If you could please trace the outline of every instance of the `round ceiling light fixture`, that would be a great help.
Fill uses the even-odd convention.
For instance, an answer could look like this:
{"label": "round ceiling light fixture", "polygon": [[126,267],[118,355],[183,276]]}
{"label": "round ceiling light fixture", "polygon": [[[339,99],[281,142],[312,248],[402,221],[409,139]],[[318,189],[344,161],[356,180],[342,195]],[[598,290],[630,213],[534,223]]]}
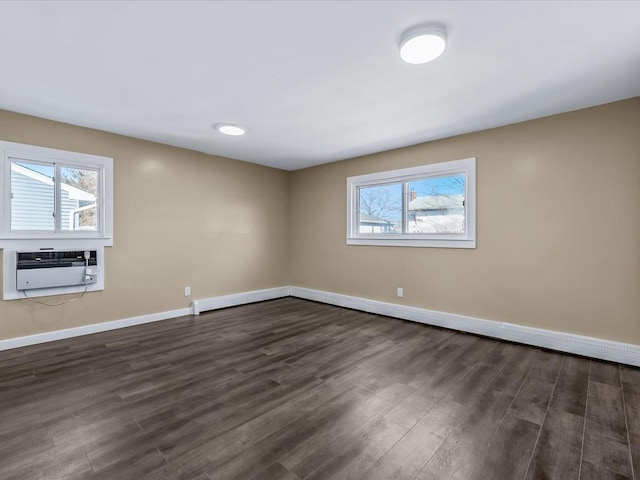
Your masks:
{"label": "round ceiling light fixture", "polygon": [[439,57],[444,51],[446,47],[446,33],[444,27],[432,27],[434,26],[417,30],[413,30],[405,36],[400,44],[400,55],[403,60],[410,64],[420,64],[432,61]]}
{"label": "round ceiling light fixture", "polygon": [[223,134],[233,136],[238,136],[243,135],[247,132],[245,129],[237,125],[222,123],[220,123],[215,125],[216,130]]}

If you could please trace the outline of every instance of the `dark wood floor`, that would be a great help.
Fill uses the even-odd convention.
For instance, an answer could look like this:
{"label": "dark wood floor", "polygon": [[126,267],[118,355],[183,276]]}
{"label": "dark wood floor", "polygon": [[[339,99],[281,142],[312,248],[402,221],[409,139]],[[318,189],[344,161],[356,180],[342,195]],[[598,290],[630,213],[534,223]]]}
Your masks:
{"label": "dark wood floor", "polygon": [[287,298],[0,353],[0,479],[231,479],[235,480],[356,479],[379,480],[402,479],[524,479],[640,479],[640,369],[571,356],[291,298]]}

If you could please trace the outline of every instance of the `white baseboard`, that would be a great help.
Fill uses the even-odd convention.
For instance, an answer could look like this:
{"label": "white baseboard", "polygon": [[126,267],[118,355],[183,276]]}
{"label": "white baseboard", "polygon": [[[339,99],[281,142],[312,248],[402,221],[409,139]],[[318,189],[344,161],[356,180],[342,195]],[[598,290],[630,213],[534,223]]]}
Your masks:
{"label": "white baseboard", "polygon": [[393,317],[457,330],[540,347],[636,366],[640,366],[640,345],[630,344],[550,330],[536,328],[429,310],[334,293],[298,287],[289,287],[290,295],[296,297]]}
{"label": "white baseboard", "polygon": [[203,311],[217,309],[289,296],[290,287],[280,287],[269,289],[252,291],[198,300],[194,300],[191,307],[113,321],[54,331],[22,337],[0,340],[0,351],[75,337],[143,324],[192,314],[196,315]]}
{"label": "white baseboard", "polygon": [[287,286],[208,298],[193,301],[191,308],[185,308],[113,321],[4,340],[0,340],[0,351],[147,323],[234,306],[290,296],[301,298],[353,309],[486,336],[606,360],[640,367],[640,345],[630,344],[555,331],[522,326],[513,324],[430,310],[306,288]]}
{"label": "white baseboard", "polygon": [[275,288],[245,292],[197,300],[193,300],[192,305],[192,314],[197,315],[201,312],[245,304],[285,297],[290,295],[290,287],[279,287]]}
{"label": "white baseboard", "polygon": [[0,351],[59,340],[117,329],[137,325],[164,320],[191,314],[191,307],[181,309],[140,316],[77,327],[15,338],[0,340]]}

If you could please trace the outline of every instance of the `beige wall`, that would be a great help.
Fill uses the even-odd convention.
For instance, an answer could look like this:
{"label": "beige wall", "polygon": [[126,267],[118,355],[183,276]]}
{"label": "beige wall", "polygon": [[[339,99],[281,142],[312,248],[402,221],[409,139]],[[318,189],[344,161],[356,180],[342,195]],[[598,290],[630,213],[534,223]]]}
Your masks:
{"label": "beige wall", "polygon": [[[0,139],[113,157],[115,164],[115,245],[106,249],[106,289],[63,307],[51,308],[20,301],[0,301],[0,339],[20,336],[187,307],[191,299],[183,297],[183,287],[191,284],[194,299],[290,284],[471,316],[640,344],[640,98],[289,173],[282,171],[17,114],[0,111]],[[477,157],[478,248],[473,250],[354,246],[346,246],[346,176],[470,157]],[[396,287],[404,287],[405,298],[395,298]]]}
{"label": "beige wall", "polygon": [[[89,294],[80,301],[56,308],[36,305],[25,300],[0,301],[0,338],[10,338],[187,307],[192,299],[286,285],[288,281],[288,206],[289,176],[287,172],[92,130],[8,112],[0,110],[0,140],[11,141],[106,156],[114,158],[114,236],[114,246],[105,249],[105,290]],[[186,284],[192,286],[192,298],[183,297]]]}
{"label": "beige wall", "polygon": [[[612,104],[293,172],[290,209],[291,285],[295,285],[482,318],[640,344],[640,97]],[[477,160],[477,248],[468,250],[429,248],[346,246],[346,178],[350,176],[476,156]],[[404,298],[395,298],[396,287],[404,287]]]}

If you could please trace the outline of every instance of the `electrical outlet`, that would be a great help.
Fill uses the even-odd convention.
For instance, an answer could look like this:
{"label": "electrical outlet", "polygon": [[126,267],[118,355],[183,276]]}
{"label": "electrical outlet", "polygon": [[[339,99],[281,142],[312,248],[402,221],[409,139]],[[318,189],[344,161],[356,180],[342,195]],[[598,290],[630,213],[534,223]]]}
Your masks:
{"label": "electrical outlet", "polygon": [[404,295],[403,288],[399,287],[397,289],[397,297],[403,297]]}
{"label": "electrical outlet", "polygon": [[190,286],[186,286],[184,290],[184,295],[186,296],[190,296],[191,294],[191,288]]}

